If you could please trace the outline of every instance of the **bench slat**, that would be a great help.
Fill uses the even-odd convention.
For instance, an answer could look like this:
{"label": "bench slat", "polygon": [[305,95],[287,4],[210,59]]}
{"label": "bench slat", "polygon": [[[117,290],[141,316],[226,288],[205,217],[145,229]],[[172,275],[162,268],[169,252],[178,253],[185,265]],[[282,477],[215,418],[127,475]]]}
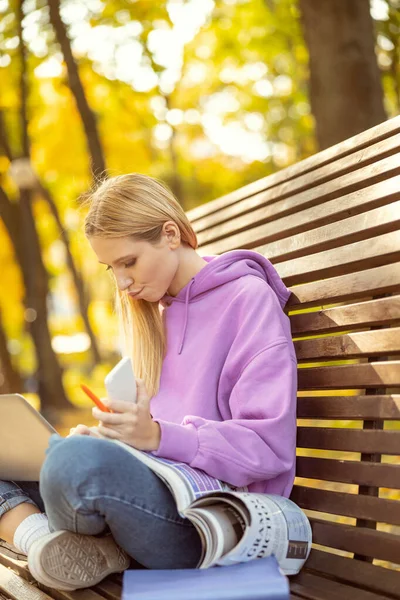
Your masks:
{"label": "bench slat", "polygon": [[360,586],[364,586],[369,590],[383,593],[400,600],[400,572],[394,571],[359,560],[351,559],[330,553],[314,549],[311,552],[307,562],[307,571],[311,569],[315,572],[325,573],[347,583],[353,582]]}
{"label": "bench slat", "polygon": [[384,386],[389,387],[396,387],[400,386],[400,361],[382,361],[359,364],[352,364],[340,366],[317,367],[311,368],[298,368],[298,390],[335,389],[356,389],[362,389],[375,388]]}
{"label": "bench slat", "polygon": [[313,510],[321,512],[382,522],[392,525],[400,525],[400,502],[393,500],[371,496],[347,493],[313,488],[300,485],[295,485],[290,498],[299,506],[303,509]]}
{"label": "bench slat", "polygon": [[305,599],[316,600],[384,600],[381,594],[377,595],[372,592],[352,586],[345,585],[329,579],[310,573],[305,569],[291,580],[290,585],[295,593],[302,594]]}
{"label": "bench slat", "polygon": [[398,563],[400,558],[400,536],[395,534],[385,532],[367,528],[341,524],[309,517],[313,534],[313,543],[349,552],[353,552],[373,558],[394,563]]}
{"label": "bench slat", "polygon": [[[24,582],[28,585],[29,583],[35,586],[39,586],[40,590],[36,587],[32,588],[43,593],[44,598],[37,598],[37,600],[46,600],[51,597],[57,600],[78,600],[83,597],[82,594],[84,594],[84,600],[103,600],[102,596],[98,595],[92,588],[83,591],[71,592],[63,591],[45,587],[37,582],[33,577],[28,569],[26,561],[15,560],[0,553],[0,568],[6,568],[8,573],[15,572],[20,582]],[[26,600],[26,597],[24,593],[25,588],[23,585],[20,592],[15,598],[15,600]],[[0,591],[2,588],[2,576],[0,571]],[[17,585],[22,585],[21,583]]]}
{"label": "bench slat", "polygon": [[316,427],[303,427],[299,426],[297,430],[297,446],[300,448],[307,448],[367,453],[395,455],[400,454],[400,431],[351,429]]}
{"label": "bench slat", "polygon": [[[395,165],[394,159],[388,160],[384,159],[383,155],[376,157],[377,165],[372,179],[359,180],[358,188],[354,188],[355,175],[351,179],[346,169],[339,171],[329,170],[331,180],[340,177],[339,185],[343,188],[334,188],[333,183],[322,183],[313,178],[311,185],[300,191],[296,185],[300,180],[293,181],[290,185],[286,183],[251,197],[212,216],[198,222],[194,227],[200,246],[247,230],[257,224],[261,225],[272,220],[282,219],[287,213],[296,218],[297,212],[311,206],[321,206],[321,202],[332,204],[332,199],[348,202],[352,196],[355,209],[363,206],[362,188],[368,190],[368,184],[372,187],[370,194],[377,196],[375,203],[379,196],[383,197],[396,193],[390,184],[387,192],[376,183],[377,177],[377,172],[382,174],[377,181],[387,180],[386,171],[390,176]],[[390,151],[398,153],[400,148],[400,135]],[[364,162],[358,167],[363,170],[365,176],[367,167]],[[364,201],[371,203],[372,199],[367,196]],[[334,212],[332,208],[328,214],[334,217]],[[315,215],[315,210],[308,208],[310,212]],[[294,218],[293,227],[297,226]],[[342,210],[339,204],[338,213]],[[364,210],[368,210],[367,204]]]}
{"label": "bench slat", "polygon": [[[297,592],[302,600],[350,600],[350,598],[326,590],[323,592],[320,590],[313,588],[308,585],[302,585],[293,580],[290,584],[291,588]],[[353,596],[351,600],[354,600]]]}
{"label": "bench slat", "polygon": [[109,600],[118,600],[121,598],[122,590],[121,584],[114,581],[109,577],[102,581],[97,585],[93,588],[94,590]]}
{"label": "bench slat", "polygon": [[376,463],[360,461],[338,460],[333,459],[298,456],[296,460],[296,477],[360,485],[382,487],[400,489],[400,470],[396,464]]}
{"label": "bench slat", "polygon": [[373,395],[312,397],[300,396],[297,401],[297,417],[305,419],[326,419],[335,420],[339,419],[366,420],[400,420],[400,395]]}
{"label": "bench slat", "polygon": [[[250,248],[266,243],[270,240],[270,231],[265,227],[266,223],[273,221],[277,232],[277,219],[297,213],[302,210],[320,206],[329,201],[362,189],[400,174],[400,166],[398,157],[393,156],[324,184],[297,194],[285,193],[286,198],[276,197],[277,189],[274,196],[272,192],[262,194],[263,203],[267,205],[245,215],[241,215],[235,219],[224,222],[218,226],[198,234],[198,241],[202,254],[220,253],[238,248]],[[283,184],[281,188],[287,191],[287,185]]]}
{"label": "bench slat", "polygon": [[367,332],[351,333],[338,336],[296,341],[294,343],[296,354],[298,361],[308,361],[313,359],[321,361],[327,358],[356,358],[358,357],[400,354],[400,327],[368,331]]}
{"label": "bench slat", "polygon": [[300,284],[291,289],[292,293],[286,305],[287,309],[291,309],[298,308],[300,304],[302,308],[323,304],[333,303],[357,299],[366,298],[370,299],[369,296],[373,296],[396,293],[400,292],[400,262],[364,270],[361,272],[347,274],[329,278],[322,281]]}
{"label": "bench slat", "polygon": [[241,188],[212,201],[197,207],[187,212],[188,217],[194,225],[201,218],[219,211],[227,206],[235,204],[244,198],[257,194],[281,183],[286,182],[322,167],[327,164],[334,166],[335,162],[360,150],[392,136],[400,133],[400,117],[397,117],[368,130],[310,157],[281,171],[258,180]]}
{"label": "bench slat", "polygon": [[5,555],[0,552],[0,564],[14,571],[24,579],[29,582],[35,582],[35,580],[31,574],[27,566],[27,560],[18,560]]}
{"label": "bench slat", "polygon": [[291,325],[291,331],[293,336],[300,335],[311,335],[335,332],[344,329],[348,330],[355,326],[359,328],[363,327],[381,325],[400,324],[400,295],[385,298],[381,298],[342,306],[333,307],[305,313],[289,314]]}
{"label": "bench slat", "polygon": [[[400,176],[360,191],[295,214],[264,225],[263,234],[267,239],[267,244],[253,248],[265,256],[275,264],[299,257],[304,256],[375,236],[391,230],[396,230],[399,219]],[[335,236],[330,230],[335,225]]]}
{"label": "bench slat", "polygon": [[40,590],[34,585],[25,580],[4,566],[0,564],[0,590],[8,598],[12,598],[12,600],[51,600],[51,596],[48,595]]}
{"label": "bench slat", "polygon": [[[376,267],[400,260],[400,230],[398,230],[350,244],[346,246],[327,250],[312,255],[291,260],[275,265],[280,275],[288,287],[305,282],[344,274],[357,272],[367,268]],[[331,235],[341,232],[340,224],[335,224],[332,228]],[[400,201],[398,207],[399,218],[396,227],[400,229]],[[360,218],[360,227],[365,219]]]}

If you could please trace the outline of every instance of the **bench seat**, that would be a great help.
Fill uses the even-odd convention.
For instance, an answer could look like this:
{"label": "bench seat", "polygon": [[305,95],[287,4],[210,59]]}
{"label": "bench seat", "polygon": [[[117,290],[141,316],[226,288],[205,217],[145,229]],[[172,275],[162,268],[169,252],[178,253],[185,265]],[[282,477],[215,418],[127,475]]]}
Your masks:
{"label": "bench seat", "polygon": [[[241,248],[257,250],[271,261],[292,293],[285,309],[290,319],[298,363],[298,401],[297,476],[291,497],[309,516],[313,532],[313,548],[305,566],[299,575],[290,578],[292,600],[400,600],[400,181],[400,117],[390,120],[288,168],[187,212],[198,237],[200,255],[217,254]],[[43,600],[56,599],[119,600],[121,593],[121,575],[110,577],[94,588],[72,593],[47,590],[33,581],[24,563],[0,555],[0,598]]]}
{"label": "bench seat", "polygon": [[400,230],[400,117],[396,117],[280,172],[255,182],[187,213],[198,235],[200,255],[217,254],[241,248],[256,250],[271,261],[292,293],[285,309],[290,319],[298,363],[298,402],[297,475],[291,497],[309,516],[313,532],[313,549],[305,566],[298,576],[290,578],[293,597],[327,600],[338,598],[361,599],[400,598]]}

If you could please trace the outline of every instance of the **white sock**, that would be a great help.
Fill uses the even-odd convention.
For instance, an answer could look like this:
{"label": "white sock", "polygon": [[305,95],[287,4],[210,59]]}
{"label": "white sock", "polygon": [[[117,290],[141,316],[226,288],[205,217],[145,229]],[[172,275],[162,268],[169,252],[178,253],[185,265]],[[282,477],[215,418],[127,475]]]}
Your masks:
{"label": "white sock", "polygon": [[44,535],[50,533],[47,516],[43,513],[34,513],[23,520],[17,528],[14,534],[13,543],[16,548],[22,553],[27,555],[30,547],[33,542]]}

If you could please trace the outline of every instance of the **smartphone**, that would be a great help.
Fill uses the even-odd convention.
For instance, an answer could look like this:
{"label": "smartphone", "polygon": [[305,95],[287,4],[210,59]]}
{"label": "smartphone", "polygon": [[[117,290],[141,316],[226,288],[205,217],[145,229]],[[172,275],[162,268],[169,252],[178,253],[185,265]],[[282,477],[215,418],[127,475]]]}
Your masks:
{"label": "smartphone", "polygon": [[107,391],[107,395],[110,399],[117,400],[127,401],[136,403],[137,399],[137,387],[136,380],[133,369],[132,361],[130,357],[124,357],[108,374],[105,378],[105,386]]}

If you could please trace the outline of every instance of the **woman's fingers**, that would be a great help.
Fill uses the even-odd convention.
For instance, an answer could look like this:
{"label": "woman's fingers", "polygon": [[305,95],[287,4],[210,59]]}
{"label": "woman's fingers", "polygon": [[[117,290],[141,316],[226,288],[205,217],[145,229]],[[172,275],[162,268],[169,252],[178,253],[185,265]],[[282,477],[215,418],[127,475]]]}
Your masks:
{"label": "woman's fingers", "polygon": [[110,425],[119,425],[124,424],[127,420],[127,414],[123,412],[113,413],[107,413],[102,411],[95,406],[92,410],[93,416],[98,420]]}
{"label": "woman's fingers", "polygon": [[69,433],[68,437],[75,435],[90,435],[90,431],[89,427],[83,424],[80,424],[75,427],[70,429],[70,433]]}
{"label": "woman's fingers", "polygon": [[108,428],[101,424],[99,424],[98,428],[98,432],[103,436],[113,439],[118,440],[121,438],[121,434],[115,430],[110,428]]}
{"label": "woman's fingers", "polygon": [[99,433],[98,428],[97,426],[93,426],[89,428],[90,430],[90,436],[98,438],[102,438],[103,436]]}
{"label": "woman's fingers", "polygon": [[89,427],[83,424],[80,424],[70,429],[70,433],[65,437],[70,437],[74,435],[87,435],[92,437],[96,437],[100,438],[103,437],[99,432],[97,426],[93,426]]}
{"label": "woman's fingers", "polygon": [[133,412],[137,409],[137,405],[134,402],[118,400],[114,400],[107,398],[101,398],[101,400],[108,408],[117,413],[129,413]]}

